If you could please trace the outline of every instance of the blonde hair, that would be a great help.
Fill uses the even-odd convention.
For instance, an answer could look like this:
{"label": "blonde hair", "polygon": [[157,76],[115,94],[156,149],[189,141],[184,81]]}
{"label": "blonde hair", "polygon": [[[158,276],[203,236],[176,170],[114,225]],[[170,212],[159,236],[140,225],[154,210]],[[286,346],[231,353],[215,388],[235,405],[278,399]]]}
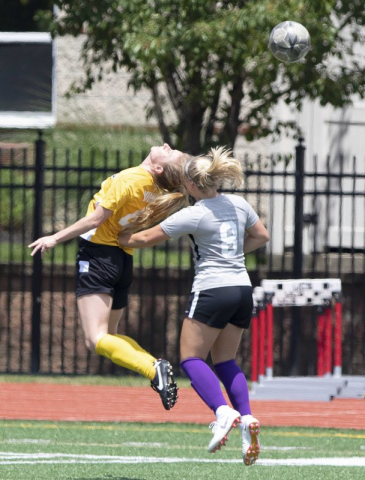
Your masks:
{"label": "blonde hair", "polygon": [[186,164],[185,172],[188,179],[193,182],[203,192],[215,191],[220,188],[225,187],[235,189],[243,186],[243,176],[242,167],[239,161],[232,156],[232,151],[223,147],[212,148],[208,154],[191,158]]}
{"label": "blonde hair", "polygon": [[160,222],[172,214],[189,204],[189,197],[184,184],[184,174],[186,162],[191,158],[188,154],[182,154],[181,161],[172,163],[166,162],[163,166],[163,170],[161,174],[154,174],[155,183],[159,190],[159,194],[154,201],[147,205],[147,206],[135,220],[123,228],[123,233],[133,233],[143,229],[147,229]]}

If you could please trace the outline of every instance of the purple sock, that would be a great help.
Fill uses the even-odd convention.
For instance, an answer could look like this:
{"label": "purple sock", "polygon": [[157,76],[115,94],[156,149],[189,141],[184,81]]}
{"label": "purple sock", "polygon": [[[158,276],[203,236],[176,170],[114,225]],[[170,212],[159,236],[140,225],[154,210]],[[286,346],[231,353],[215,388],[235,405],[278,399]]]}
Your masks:
{"label": "purple sock", "polygon": [[226,400],[223,395],[218,378],[207,364],[201,358],[193,357],[185,360],[180,364],[184,372],[189,378],[194,389],[201,398],[213,411],[215,413],[218,407],[227,404]]}
{"label": "purple sock", "polygon": [[251,414],[249,399],[249,395],[247,382],[245,376],[234,360],[230,360],[225,362],[219,363],[214,365],[217,375],[223,384],[234,409],[240,412],[241,415]]}

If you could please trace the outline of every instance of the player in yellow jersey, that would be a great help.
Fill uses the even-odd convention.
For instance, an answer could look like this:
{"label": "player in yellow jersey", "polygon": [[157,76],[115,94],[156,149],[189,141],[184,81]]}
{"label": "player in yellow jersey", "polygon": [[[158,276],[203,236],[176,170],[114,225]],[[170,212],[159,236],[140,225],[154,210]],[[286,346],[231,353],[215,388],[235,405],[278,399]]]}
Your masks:
{"label": "player in yellow jersey", "polygon": [[106,357],[116,364],[139,373],[152,381],[150,386],[160,394],[164,408],[168,410],[173,407],[177,399],[177,388],[170,363],[163,359],[157,359],[143,349],[132,338],[116,334],[123,309],[127,304],[128,291],[133,275],[133,249],[119,246],[118,235],[123,231],[134,231],[151,226],[187,204],[188,196],[182,182],[187,155],[165,145],[152,147],[150,153],[139,166],[124,170],[104,181],[99,192],[91,199],[86,215],[72,225],[52,235],[43,237],[30,244],[32,257],[39,251],[42,255],[57,244],[81,236],[80,247],[77,255],[78,277],[76,292],[78,311],[88,349]]}

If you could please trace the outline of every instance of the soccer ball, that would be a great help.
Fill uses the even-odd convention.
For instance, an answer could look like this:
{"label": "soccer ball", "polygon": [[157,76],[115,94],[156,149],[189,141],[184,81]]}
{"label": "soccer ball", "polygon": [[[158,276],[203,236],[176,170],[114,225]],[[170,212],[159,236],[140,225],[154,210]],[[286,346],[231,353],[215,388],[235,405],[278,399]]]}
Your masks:
{"label": "soccer ball", "polygon": [[290,21],[286,21],[275,26],[271,32],[269,40],[269,47],[274,57],[283,62],[290,63],[296,62],[303,58],[308,52],[311,46],[309,33],[305,27],[298,22]]}

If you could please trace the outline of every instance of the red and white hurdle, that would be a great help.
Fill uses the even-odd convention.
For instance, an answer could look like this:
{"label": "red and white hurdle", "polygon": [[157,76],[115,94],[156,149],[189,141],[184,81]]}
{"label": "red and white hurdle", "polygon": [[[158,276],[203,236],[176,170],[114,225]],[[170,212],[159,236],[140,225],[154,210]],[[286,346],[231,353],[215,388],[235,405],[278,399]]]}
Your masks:
{"label": "red and white hurdle", "polygon": [[341,279],[294,279],[292,280],[262,280],[260,287],[254,288],[254,307],[251,327],[252,343],[251,366],[251,379],[254,389],[256,384],[264,379],[271,379],[274,373],[273,368],[273,344],[274,308],[288,306],[316,306],[317,322],[317,376],[328,377],[332,376],[332,366],[334,377],[341,377],[342,373],[342,312]]}

